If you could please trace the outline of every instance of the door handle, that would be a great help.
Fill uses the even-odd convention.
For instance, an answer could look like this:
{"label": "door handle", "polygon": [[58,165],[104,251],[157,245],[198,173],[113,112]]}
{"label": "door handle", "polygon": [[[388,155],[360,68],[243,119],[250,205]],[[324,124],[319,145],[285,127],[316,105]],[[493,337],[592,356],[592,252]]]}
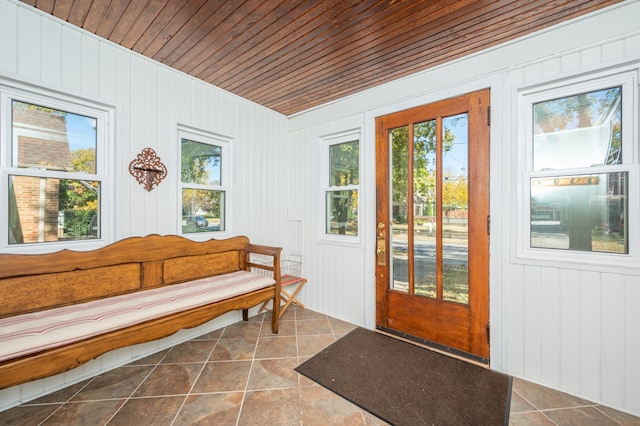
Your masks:
{"label": "door handle", "polygon": [[377,238],[377,246],[376,250],[377,260],[377,265],[382,266],[386,266],[386,243],[385,224],[381,222],[382,223],[378,223]]}

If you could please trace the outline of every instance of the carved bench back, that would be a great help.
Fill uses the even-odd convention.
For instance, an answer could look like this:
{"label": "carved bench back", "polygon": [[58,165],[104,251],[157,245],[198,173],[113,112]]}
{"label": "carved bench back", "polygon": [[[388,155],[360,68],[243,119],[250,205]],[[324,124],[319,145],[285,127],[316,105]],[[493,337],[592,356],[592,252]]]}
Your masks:
{"label": "carved bench back", "polygon": [[236,271],[245,269],[245,249],[249,243],[247,237],[236,237],[224,240],[210,240],[203,242],[196,242],[177,236],[150,235],[146,237],[132,237],[93,251],[80,252],[67,250],[46,254],[0,254],[0,318],[138,291]]}

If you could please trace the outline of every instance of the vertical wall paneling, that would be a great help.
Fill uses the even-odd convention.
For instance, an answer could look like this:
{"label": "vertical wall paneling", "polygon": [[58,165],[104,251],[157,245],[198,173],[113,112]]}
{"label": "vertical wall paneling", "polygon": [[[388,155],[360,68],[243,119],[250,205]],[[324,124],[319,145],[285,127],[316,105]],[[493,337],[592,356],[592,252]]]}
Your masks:
{"label": "vertical wall paneling", "polygon": [[559,326],[561,309],[560,298],[560,287],[559,270],[555,268],[542,268],[541,275],[541,319],[540,376],[540,382],[549,383],[556,387],[559,386],[560,364],[557,355],[560,350],[561,339]]}
{"label": "vertical wall paneling", "polygon": [[214,111],[212,109],[212,92],[207,85],[203,84],[200,85],[201,95],[201,103],[202,125],[203,128],[211,129]]}
{"label": "vertical wall paneling", "polygon": [[[177,132],[177,126],[187,124],[183,119],[181,115],[181,87],[182,75],[171,72],[168,76],[169,83],[167,88],[168,94],[168,112],[170,119],[165,127],[169,133],[166,141],[169,145],[174,141],[173,149],[171,155],[175,160],[173,174],[169,174],[167,179],[175,185],[179,184],[180,178],[180,150]],[[174,221],[167,230],[163,231],[167,233],[175,232],[182,227],[180,220],[182,213],[179,205],[181,202],[181,193],[175,192],[175,204],[172,205]]]}
{"label": "vertical wall paneling", "polygon": [[624,317],[623,324],[619,327],[625,329],[618,332],[624,333],[624,338],[621,346],[613,347],[609,349],[614,350],[619,350],[624,353],[624,369],[623,374],[616,376],[611,376],[609,380],[624,388],[624,404],[620,405],[637,414],[640,414],[640,364],[637,360],[640,353],[640,341],[638,327],[640,323],[638,311],[638,301],[640,301],[640,277],[636,276],[632,277],[625,277],[624,310]]}
{"label": "vertical wall paneling", "polygon": [[[131,61],[130,112],[131,121],[128,133],[122,141],[130,147],[129,155],[118,172],[128,175],[127,183],[131,185],[130,198],[127,203],[129,212],[127,216],[130,222],[130,232],[138,236],[146,235],[153,225],[149,221],[155,222],[155,211],[148,209],[147,204],[151,198],[155,196],[155,192],[148,192],[128,173],[128,164],[146,147],[145,122],[145,64],[142,58],[133,55]],[[154,216],[148,217],[152,211]],[[153,145],[152,148],[158,149]]]}
{"label": "vertical wall paneling", "polygon": [[592,400],[600,400],[600,374],[593,374],[594,371],[601,371],[602,367],[601,362],[602,344],[601,340],[602,326],[601,277],[600,273],[582,270],[580,278],[580,351],[581,355],[580,372],[581,380],[579,393]]}
{"label": "vertical wall paneling", "polygon": [[135,150],[130,144],[131,112],[130,100],[132,80],[131,71],[131,55],[120,49],[116,49],[115,81],[116,85],[115,95],[116,103],[115,132],[115,156],[113,169],[115,190],[118,196],[115,200],[116,205],[114,222],[119,225],[115,227],[115,239],[121,239],[129,235],[136,235],[131,232],[129,205],[132,189],[131,183],[132,178],[127,171],[123,171],[133,159],[132,155]]}
{"label": "vertical wall paneling", "polygon": [[[601,292],[602,314],[602,325],[601,334],[602,342],[601,349],[602,363],[601,376],[602,398],[607,400],[614,401],[617,406],[622,406],[624,402],[625,390],[622,381],[625,368],[625,333],[628,326],[625,325],[626,308],[625,304],[626,288],[624,276],[616,274],[603,274]],[[624,348],[623,350],[616,350],[612,348]]]}
{"label": "vertical wall paneling", "polygon": [[203,93],[202,95],[203,84],[192,80],[191,85],[191,90],[192,96],[191,98],[193,114],[191,118],[191,124],[198,128],[203,128],[203,107],[202,103]]}
{"label": "vertical wall paneling", "polygon": [[[14,0],[0,0],[0,77],[22,80],[24,84],[60,92],[114,107],[115,115],[112,127],[115,137],[114,146],[108,148],[114,157],[108,171],[113,205],[107,207],[114,216],[114,230],[108,237],[122,238],[153,233],[165,234],[178,232],[179,197],[176,187],[179,177],[179,151],[177,141],[177,125],[182,124],[231,138],[238,149],[228,165],[240,182],[238,186],[232,185],[234,204],[233,219],[251,240],[265,244],[285,245],[287,236],[285,174],[284,160],[287,123],[286,117],[197,80],[99,38]],[[0,391],[0,410],[94,375],[138,357],[239,320],[238,313],[228,313],[202,326],[155,342],[115,351],[78,368],[56,376]],[[130,176],[127,166],[144,147],[153,147],[168,168],[168,177],[156,188],[149,193]]]}
{"label": "vertical wall paneling", "polygon": [[85,35],[81,39],[81,64],[82,68],[81,73],[81,88],[83,93],[87,95],[94,96],[98,95],[99,84],[98,83],[101,76],[101,67],[99,55],[99,45],[102,43],[94,37]]}
{"label": "vertical wall paneling", "polygon": [[[150,147],[154,150],[164,164],[168,166],[173,153],[171,144],[161,144],[158,137],[160,122],[158,112],[159,107],[160,87],[158,83],[158,66],[152,62],[144,61],[144,105],[142,111],[142,119],[139,124],[144,130],[143,148]],[[144,234],[152,233],[159,229],[167,229],[169,213],[162,207],[169,194],[173,189],[168,186],[165,178],[162,182],[151,191],[142,190],[145,200]],[[142,185],[138,185],[140,189],[144,189]],[[161,222],[165,227],[160,227]]]}
{"label": "vertical wall paneling", "polygon": [[17,61],[18,69],[18,73],[22,76],[34,79],[39,79],[41,70],[40,49],[32,49],[31,46],[38,45],[41,40],[41,18],[34,14],[24,8],[18,8],[18,20],[20,24],[17,28],[17,39],[18,47],[17,51],[18,57]]}
{"label": "vertical wall paneling", "polygon": [[[640,65],[640,23],[635,17],[640,15],[640,2],[632,0],[504,45],[384,85],[292,117],[290,121],[289,145],[305,173],[321,164],[321,160],[307,160],[316,153],[311,148],[321,136],[343,128],[359,113],[368,116],[365,149],[372,150],[375,140],[374,113],[385,114],[431,101],[435,94],[444,98],[456,95],[466,86],[490,87],[492,92],[491,167],[491,192],[492,230],[491,238],[492,358],[497,353],[503,357],[498,364],[501,371],[640,415],[640,368],[636,358],[640,352],[639,311],[635,306],[640,298],[640,274],[637,269],[620,268],[613,274],[596,270],[590,265],[540,264],[517,260],[518,200],[522,193],[517,186],[520,170],[517,154],[519,149],[518,132],[517,89],[630,64]],[[364,246],[361,256],[357,250],[318,242],[320,208],[315,208],[319,202],[307,193],[320,187],[316,176],[301,178],[291,185],[290,219],[300,219],[304,224],[305,251],[309,252],[309,274],[314,282],[304,295],[309,307],[331,314],[349,315],[346,310],[359,310],[366,301],[362,289],[374,284],[375,277],[363,267],[375,248]],[[371,177],[364,181],[362,208],[375,212],[375,179]],[[356,281],[355,294],[345,291],[344,283],[349,280]],[[364,227],[366,235],[375,235],[375,227]],[[493,304],[496,293],[501,296],[500,305]],[[335,269],[345,267],[341,274],[334,274]],[[495,340],[495,330],[499,330],[500,340]],[[374,312],[375,306],[361,311]],[[504,346],[495,349],[496,341]],[[343,265],[342,259],[352,260]]]}
{"label": "vertical wall paneling", "polygon": [[[115,99],[116,89],[116,49],[108,43],[100,43],[99,50],[100,74],[98,94],[99,97],[111,102]],[[60,58],[60,55],[55,55],[59,58]]]}
{"label": "vertical wall paneling", "polygon": [[[364,303],[365,285],[374,285],[364,281],[364,268],[363,247],[358,244],[344,244],[323,240],[324,226],[323,219],[324,215],[323,176],[321,168],[327,165],[321,147],[323,138],[337,133],[362,129],[364,114],[355,114],[326,122],[320,125],[290,133],[287,144],[288,156],[292,160],[287,161],[287,190],[290,195],[287,213],[290,222],[294,221],[300,224],[300,233],[304,252],[305,274],[309,281],[300,294],[300,298],[309,309],[321,311],[337,318],[353,322],[360,325],[364,324]],[[359,199],[359,209],[367,208],[361,203],[364,198],[361,193]],[[363,147],[366,142],[361,140],[361,156],[365,152]],[[361,169],[360,180],[366,172]],[[365,216],[361,213],[360,221]]]}
{"label": "vertical wall paneling", "polygon": [[573,393],[579,393],[580,385],[580,372],[582,359],[580,349],[580,332],[581,326],[580,315],[581,286],[579,281],[580,275],[579,271],[563,269],[561,272],[561,292],[560,296],[562,309],[561,308],[560,323],[557,325],[560,329],[561,341],[561,346],[559,354],[561,363],[560,368],[560,378],[561,388]]}
{"label": "vertical wall paneling", "polygon": [[602,46],[594,46],[589,48],[584,49],[581,53],[581,67],[589,67],[598,64],[602,62]]}
{"label": "vertical wall paneling", "polygon": [[[373,257],[374,247],[333,245],[319,241],[323,209],[320,195],[318,141],[321,136],[363,126],[362,118],[370,111],[383,109],[392,112],[434,93],[458,93],[461,87],[490,87],[505,94],[492,100],[494,111],[502,110],[499,132],[492,129],[492,153],[518,149],[513,126],[518,122],[512,97],[518,84],[570,76],[592,70],[640,61],[640,1],[629,1],[556,27],[355,95],[289,119],[118,47],[13,0],[0,0],[0,74],[113,105],[116,109],[114,174],[115,236],[119,238],[153,232],[175,233],[177,222],[157,215],[158,206],[168,206],[178,215],[177,192],[167,186],[148,193],[128,174],[127,165],[144,146],[158,148],[165,164],[177,165],[176,124],[194,125],[234,139],[234,218],[237,228],[262,243],[288,246],[288,219],[301,222],[305,267],[309,282],[300,297],[309,308],[363,325],[365,312],[373,312],[364,296],[366,287],[374,285],[372,273],[364,270],[365,259]],[[515,239],[511,237],[517,227],[517,161],[507,155],[500,164],[491,163],[491,204],[504,207],[505,238],[491,238],[492,275],[491,292],[503,294],[501,323],[492,327],[502,331],[501,370],[640,415],[640,334],[636,328],[640,321],[640,276],[621,267],[614,275],[582,270],[566,265],[544,266],[526,265],[514,262]],[[187,332],[147,345],[126,350],[55,377],[0,391],[0,409],[82,379],[132,356],[140,356],[191,336]],[[361,209],[375,210],[375,183],[372,174],[363,182]],[[232,313],[204,327],[215,327],[239,319]],[[361,147],[372,151],[375,135],[370,131]],[[374,233],[374,223],[364,225],[363,232]]]}
{"label": "vertical wall paneling", "polygon": [[42,75],[42,80],[48,83],[60,86],[62,75],[62,69],[60,52],[61,48],[61,32],[62,26],[56,22],[44,18],[41,22],[41,41],[42,47],[41,51]]}
{"label": "vertical wall paneling", "polygon": [[298,220],[288,220],[288,233],[287,246],[290,254],[301,256],[305,255],[304,254],[302,221]]}
{"label": "vertical wall paneling", "polygon": [[539,379],[541,374],[542,318],[543,315],[541,307],[542,295],[541,268],[534,266],[525,266],[524,277],[524,297],[526,301],[524,312],[525,316],[525,345],[524,350],[527,355],[526,360],[524,374],[528,377]]}
{"label": "vertical wall paneling", "polygon": [[211,112],[210,116],[211,122],[211,129],[221,129],[221,113],[222,115],[221,107],[222,109],[221,103],[222,95],[220,91],[211,90],[212,94],[211,107]]}
{"label": "vertical wall paneling", "polygon": [[0,2],[0,40],[5,40],[5,43],[0,43],[0,58],[3,58],[0,62],[0,70],[13,74],[17,72],[17,56],[18,46],[17,37],[18,31],[17,27],[18,19],[17,20],[18,9],[14,4],[7,2]]}
{"label": "vertical wall paneling", "polygon": [[181,107],[179,119],[184,122],[193,125],[192,118],[192,93],[191,88],[192,82],[190,78],[185,75],[181,75],[180,84],[181,82],[181,90],[179,102]]}
{"label": "vertical wall paneling", "polygon": [[[60,54],[62,61],[62,85],[65,89],[76,92],[81,90],[82,75],[81,52],[81,41],[82,35],[77,29],[67,26],[63,26],[62,31],[62,48]],[[20,22],[20,28],[24,24]]]}
{"label": "vertical wall paneling", "polygon": [[[165,205],[176,206],[179,201],[178,197],[177,184],[180,178],[179,142],[177,138],[177,129],[172,121],[171,106],[170,71],[165,68],[157,67],[156,72],[157,104],[154,108],[158,125],[151,130],[161,153],[160,157],[167,168],[167,176],[160,185],[162,192],[162,200],[169,200],[168,204],[164,201]],[[165,233],[179,233],[178,222],[180,213],[178,208],[168,209],[159,206],[159,210],[164,213],[157,216],[157,229]]]}

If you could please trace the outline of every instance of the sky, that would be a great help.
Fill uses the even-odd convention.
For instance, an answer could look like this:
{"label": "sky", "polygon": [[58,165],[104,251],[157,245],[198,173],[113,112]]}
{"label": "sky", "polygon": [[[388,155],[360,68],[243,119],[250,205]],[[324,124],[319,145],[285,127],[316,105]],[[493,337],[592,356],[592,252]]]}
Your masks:
{"label": "sky", "polygon": [[96,119],[67,112],[66,115],[66,121],[67,135],[71,152],[75,151],[79,149],[83,149],[96,148]]}

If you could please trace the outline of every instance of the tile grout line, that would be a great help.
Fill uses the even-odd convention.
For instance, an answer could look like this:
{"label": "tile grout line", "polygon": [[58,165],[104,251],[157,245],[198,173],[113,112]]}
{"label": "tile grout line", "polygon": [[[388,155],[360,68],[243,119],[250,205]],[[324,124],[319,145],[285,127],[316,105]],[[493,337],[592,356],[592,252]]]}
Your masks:
{"label": "tile grout line", "polygon": [[[162,360],[165,358],[170,351],[168,351],[153,367],[148,373],[129,394],[129,396],[123,399],[124,401],[117,409],[109,418],[105,423],[107,426],[113,419],[122,409],[127,403],[130,400],[132,396],[149,377],[157,368]],[[99,377],[99,375],[95,377]]]}
{"label": "tile grout line", "polygon": [[[88,380],[87,383],[74,393],[68,398],[60,404],[60,406],[53,411],[41,421],[38,425],[41,425],[54,415],[57,412],[67,405],[71,400],[74,397],[79,393],[94,380],[96,376]],[[42,404],[45,405],[49,405],[47,404]]]}
{"label": "tile grout line", "polygon": [[[170,424],[171,426],[176,422],[186,403],[186,402],[191,395],[194,388],[200,378],[210,359],[212,355],[219,343],[220,339],[227,327],[225,326],[220,335],[216,338],[215,343],[208,354],[207,359],[203,362],[201,367],[195,379],[187,392],[185,397],[182,402]],[[167,356],[169,352],[162,358],[163,359]],[[194,339],[189,340],[194,342]]]}
{"label": "tile grout line", "polygon": [[236,426],[239,426],[239,421],[241,417],[248,389],[249,383],[253,369],[258,346],[260,342],[263,326],[264,328],[265,313],[263,313],[260,322],[260,326],[258,330],[256,341],[255,345],[253,349],[253,353],[249,370],[246,380],[244,390],[242,393],[242,398],[236,421]]}
{"label": "tile grout line", "polygon": [[[302,397],[302,390],[301,375],[296,372],[297,378],[298,402],[298,412],[299,416],[300,426],[303,426],[303,420]],[[298,312],[297,310],[293,310],[294,322],[294,330],[296,341],[296,364],[299,365],[300,363],[300,349],[299,347],[300,343],[298,331],[298,320],[297,316]]]}

